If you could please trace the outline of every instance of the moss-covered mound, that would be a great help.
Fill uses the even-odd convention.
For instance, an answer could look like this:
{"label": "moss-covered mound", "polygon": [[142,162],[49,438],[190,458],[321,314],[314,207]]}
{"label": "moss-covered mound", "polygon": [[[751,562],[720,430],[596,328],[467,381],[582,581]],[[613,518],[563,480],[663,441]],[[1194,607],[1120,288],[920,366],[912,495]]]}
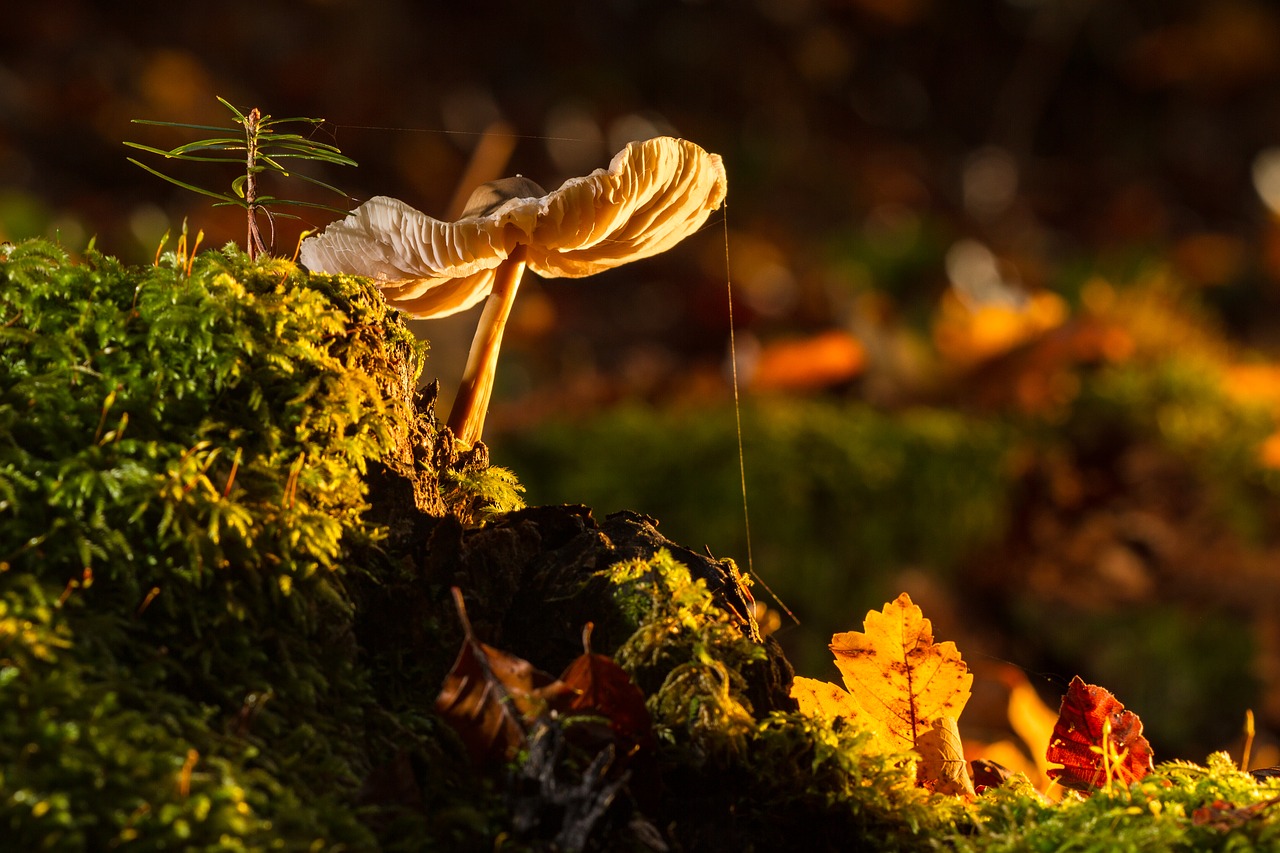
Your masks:
{"label": "moss-covered mound", "polygon": [[[1054,849],[1091,836],[1130,849],[1211,848],[1270,841],[1276,825],[1263,805],[1275,793],[1220,761],[1208,768],[1173,765],[1137,785],[1053,808],[1017,785],[969,804],[916,788],[913,758],[881,749],[872,734],[845,722],[801,716],[788,697],[789,664],[752,621],[749,592],[734,566],[666,541],[652,519],[625,511],[598,522],[584,506],[521,508],[513,476],[488,465],[483,445],[460,455],[415,387],[425,354],[368,281],[305,274],[286,261],[251,262],[233,249],[131,269],[93,253],[77,264],[46,242],[0,248],[0,847],[25,850],[178,849],[236,850],[703,849]],[[642,692],[651,724],[629,732],[631,749],[596,718],[541,712],[510,762],[481,770],[433,704],[465,638],[449,588],[459,588],[478,639],[554,674],[579,655],[583,624],[594,622],[593,651],[613,657]]]}
{"label": "moss-covered mound", "polygon": [[[366,521],[368,478],[407,470],[436,445],[412,398],[424,352],[368,285],[338,278],[312,279],[284,261],[252,264],[235,251],[168,258],[153,267],[131,270],[100,254],[75,265],[48,243],[5,247],[0,272],[0,779],[0,831],[16,849],[101,849],[136,838],[157,849],[177,845],[254,848],[374,844],[356,806],[371,769],[387,757],[404,721],[382,718],[367,662],[354,639],[355,588],[376,563],[387,528]],[[441,515],[445,507],[435,478],[418,477],[416,504]]]}

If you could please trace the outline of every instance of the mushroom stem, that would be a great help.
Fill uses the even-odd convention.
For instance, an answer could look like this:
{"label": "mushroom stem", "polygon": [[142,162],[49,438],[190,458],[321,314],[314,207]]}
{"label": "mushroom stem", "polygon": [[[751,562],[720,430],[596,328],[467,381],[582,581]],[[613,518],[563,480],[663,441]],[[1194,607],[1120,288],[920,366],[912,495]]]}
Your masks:
{"label": "mushroom stem", "polygon": [[493,286],[482,313],[472,342],[463,376],[448,419],[448,425],[457,440],[469,447],[480,440],[492,390],[501,341],[507,320],[526,265],[525,247],[521,245],[516,247],[497,270]]}

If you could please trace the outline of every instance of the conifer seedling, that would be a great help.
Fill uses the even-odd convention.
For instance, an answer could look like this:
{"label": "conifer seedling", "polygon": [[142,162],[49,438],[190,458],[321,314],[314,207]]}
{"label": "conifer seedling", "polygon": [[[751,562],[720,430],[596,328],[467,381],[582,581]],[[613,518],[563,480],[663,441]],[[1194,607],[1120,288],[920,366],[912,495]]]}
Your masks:
{"label": "conifer seedling", "polygon": [[164,150],[135,142],[124,142],[127,146],[166,158],[195,162],[236,163],[243,166],[244,172],[233,179],[229,191],[219,192],[177,179],[130,157],[130,162],[180,187],[216,200],[215,206],[239,206],[247,212],[247,252],[251,258],[270,253],[259,226],[259,214],[265,214],[270,230],[270,242],[274,250],[274,223],[276,217],[295,219],[299,217],[277,210],[282,206],[317,208],[337,213],[346,213],[343,209],[308,201],[281,198],[260,193],[258,178],[265,173],[273,173],[286,178],[295,178],[347,198],[347,193],[313,177],[295,172],[287,163],[292,160],[315,161],[336,165],[357,166],[356,162],[343,154],[336,146],[321,142],[299,133],[280,132],[281,125],[302,123],[316,129],[324,119],[300,117],[276,119],[254,107],[246,114],[222,97],[217,100],[233,114],[234,124],[230,127],[137,119],[133,123],[209,132],[217,135]]}

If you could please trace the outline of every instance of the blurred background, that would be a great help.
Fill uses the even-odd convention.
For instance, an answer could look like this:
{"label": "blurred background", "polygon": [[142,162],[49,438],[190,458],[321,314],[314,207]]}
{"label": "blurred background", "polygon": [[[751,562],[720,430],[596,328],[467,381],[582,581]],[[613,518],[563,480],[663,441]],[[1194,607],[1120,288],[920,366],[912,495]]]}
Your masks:
{"label": "blurred background", "polygon": [[[324,117],[313,137],[338,146],[360,166],[309,171],[349,193],[349,201],[285,185],[280,194],[349,207],[376,194],[394,195],[438,218],[453,215],[476,183],[519,172],[548,188],[602,166],[630,139],[676,134],[724,156],[730,183],[728,208],[674,251],[583,281],[526,279],[507,335],[486,437],[496,462],[516,470],[532,503],[588,503],[599,516],[625,507],[654,515],[669,538],[751,567],[786,606],[756,586],[763,616],[803,674],[838,680],[825,643],[906,589],[924,609],[940,639],[955,640],[979,678],[961,730],[976,742],[1006,738],[1010,698],[1033,690],[1054,709],[1072,674],[1109,688],[1145,721],[1158,760],[1239,748],[1246,709],[1260,720],[1254,766],[1280,761],[1270,746],[1280,713],[1280,9],[1252,0],[596,0],[556,3],[366,3],[347,1],[128,4],[47,0],[8,10],[0,58],[0,240],[47,234],[75,253],[89,244],[132,263],[151,263],[165,233],[203,232],[204,247],[245,242],[243,213],[173,187],[127,162],[126,139],[168,149],[197,135],[130,119],[226,124],[231,117],[214,96],[273,115]],[[478,311],[415,327],[432,344],[426,379],[439,379],[446,405],[460,374]],[[750,539],[744,521],[730,361],[729,285],[731,281]],[[292,257],[302,229],[324,226],[335,215],[306,211],[300,221],[275,221],[275,253]],[[149,164],[214,190],[228,189],[233,172],[148,159]]]}

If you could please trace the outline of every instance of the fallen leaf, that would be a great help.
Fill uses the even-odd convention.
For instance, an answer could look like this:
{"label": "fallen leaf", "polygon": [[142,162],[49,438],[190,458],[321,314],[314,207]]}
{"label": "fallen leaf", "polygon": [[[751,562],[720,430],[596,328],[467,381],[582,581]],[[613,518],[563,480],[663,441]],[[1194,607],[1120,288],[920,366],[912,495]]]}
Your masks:
{"label": "fallen leaf", "polygon": [[807,677],[794,677],[790,692],[803,714],[853,719],[876,734],[879,745],[890,750],[914,749],[921,758],[917,765],[917,782],[935,793],[974,796],[956,721],[969,697],[973,679],[953,642],[934,644],[931,623],[905,592],[879,612],[869,611],[864,621],[864,632],[848,632],[834,635],[830,647],[847,688]]}
{"label": "fallen leaf", "polygon": [[[610,658],[590,651],[590,636],[592,625],[588,622],[583,637],[584,653],[569,664],[559,679],[574,692],[561,710],[579,714],[596,714],[607,719],[611,728],[626,747],[650,745],[652,741],[652,723],[644,695],[620,666]],[[625,755],[629,750],[625,748],[619,751]]]}
{"label": "fallen leaf", "polygon": [[1217,800],[1206,806],[1195,809],[1192,814],[1192,823],[1197,826],[1205,826],[1223,832],[1229,832],[1242,826],[1249,821],[1259,816],[1261,812],[1280,801],[1280,798],[1273,798],[1239,808],[1232,802]]}
{"label": "fallen leaf", "polygon": [[802,713],[812,716],[819,715],[831,718],[842,717],[861,720],[873,728],[869,717],[846,690],[838,685],[811,678],[797,676],[793,678],[790,694],[797,702],[799,709]]}
{"label": "fallen leaf", "polygon": [[1149,743],[1142,734],[1142,723],[1137,715],[1128,710],[1106,689],[1086,683],[1076,675],[1072,680],[1064,697],[1046,756],[1048,761],[1063,766],[1048,770],[1048,776],[1066,787],[1089,792],[1116,782],[1127,785],[1144,777],[1153,770],[1153,756]]}
{"label": "fallen leaf", "polygon": [[973,678],[953,642],[934,644],[931,623],[904,592],[880,612],[869,611],[864,622],[864,632],[848,632],[834,635],[830,646],[850,695],[897,749],[915,748],[920,738],[934,729],[938,722],[949,717],[957,720],[969,697]]}
{"label": "fallen leaf", "polygon": [[527,727],[554,703],[564,701],[572,692],[571,688],[522,659],[482,643],[476,637],[466,614],[461,592],[455,587],[452,592],[465,635],[458,657],[447,675],[435,703],[436,710],[459,734],[475,762],[480,764],[509,760],[526,744]]}
{"label": "fallen leaf", "polygon": [[976,759],[971,762],[971,778],[978,794],[989,788],[998,788],[1014,776],[1014,772],[999,762],[988,759]]}
{"label": "fallen leaf", "polygon": [[917,765],[917,779],[919,784],[934,793],[973,797],[975,793],[964,757],[956,719],[946,716],[935,719],[930,729],[918,738],[915,748],[921,759]]}

